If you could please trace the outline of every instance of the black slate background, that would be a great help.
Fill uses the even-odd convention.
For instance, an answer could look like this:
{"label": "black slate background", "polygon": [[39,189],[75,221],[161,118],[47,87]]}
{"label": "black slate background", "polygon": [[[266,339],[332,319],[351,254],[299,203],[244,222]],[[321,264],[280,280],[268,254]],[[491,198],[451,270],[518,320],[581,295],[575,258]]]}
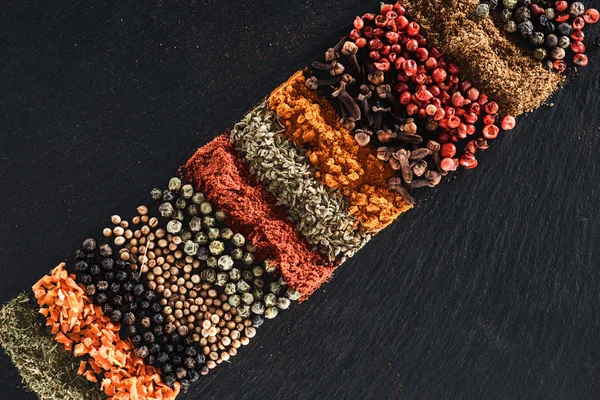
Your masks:
{"label": "black slate background", "polygon": [[[229,364],[223,364],[182,399],[587,399],[600,397],[600,176],[599,57],[596,49],[590,51],[591,66],[572,76],[565,89],[553,98],[554,105],[519,119],[517,128],[494,142],[476,170],[465,172],[433,191],[419,194],[419,207],[397,221],[336,273],[335,278],[314,296],[261,328],[253,343]],[[66,257],[87,236],[98,235],[112,214],[130,215],[154,185],[163,185],[192,152],[238,120],[242,114],[292,73],[320,55],[344,33],[355,15],[372,9],[376,2],[328,0],[239,2],[161,1],[139,2],[7,0],[0,7],[0,302],[7,302]],[[0,353],[0,399],[35,398],[22,390],[18,374],[4,353]]]}

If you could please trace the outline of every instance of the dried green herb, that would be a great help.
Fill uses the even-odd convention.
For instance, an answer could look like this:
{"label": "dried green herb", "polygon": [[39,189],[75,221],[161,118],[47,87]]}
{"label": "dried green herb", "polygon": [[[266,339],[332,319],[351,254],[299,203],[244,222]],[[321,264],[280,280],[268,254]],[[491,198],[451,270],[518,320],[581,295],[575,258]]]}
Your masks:
{"label": "dried green herb", "polygon": [[0,344],[19,371],[27,388],[43,400],[97,400],[106,398],[100,391],[94,383],[87,381],[84,377],[77,375],[79,361],[69,352],[63,349],[62,345],[55,341],[55,337],[46,328],[36,309],[28,303],[28,297],[24,292],[1,308],[0,313]]}

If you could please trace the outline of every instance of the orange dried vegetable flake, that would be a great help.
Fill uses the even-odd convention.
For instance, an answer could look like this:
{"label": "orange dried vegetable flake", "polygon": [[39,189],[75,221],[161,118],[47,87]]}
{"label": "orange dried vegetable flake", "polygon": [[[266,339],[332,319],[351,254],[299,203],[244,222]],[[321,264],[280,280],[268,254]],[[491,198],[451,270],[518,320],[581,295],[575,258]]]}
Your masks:
{"label": "orange dried vegetable flake", "polygon": [[119,336],[120,326],[111,322],[103,313],[100,307],[94,305],[74,279],[74,275],[69,275],[62,263],[52,271],[50,275],[46,275],[33,286],[33,292],[41,308],[40,313],[46,317],[47,324],[56,336],[56,340],[68,350],[73,350],[75,356],[90,356],[89,360],[81,362],[77,373],[94,382],[98,382],[99,375],[104,375],[99,387],[110,399],[121,400],[173,400],[179,392],[179,383],[173,390],[163,383],[157,369],[152,366],[145,365],[144,360],[135,356],[130,340],[121,340]]}
{"label": "orange dried vegetable flake", "polygon": [[389,190],[387,181],[394,175],[391,169],[379,161],[369,149],[359,147],[350,132],[340,126],[339,119],[336,112],[327,100],[305,87],[305,79],[302,71],[298,71],[286,82],[270,94],[269,107],[276,112],[285,126],[285,134],[298,146],[307,145],[309,149],[307,153],[308,158],[318,171],[316,175],[328,188],[340,190],[350,201],[349,211],[358,221],[360,230],[371,233],[376,233],[392,222],[403,212],[412,207],[397,193]]}

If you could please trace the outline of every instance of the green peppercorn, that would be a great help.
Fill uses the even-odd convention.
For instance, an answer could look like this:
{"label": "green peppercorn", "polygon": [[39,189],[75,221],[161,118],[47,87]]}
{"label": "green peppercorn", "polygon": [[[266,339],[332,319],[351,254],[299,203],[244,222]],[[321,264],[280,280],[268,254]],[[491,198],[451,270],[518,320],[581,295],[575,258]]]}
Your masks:
{"label": "green peppercorn", "polygon": [[241,296],[241,298],[242,302],[248,305],[250,305],[254,302],[254,298],[252,294],[250,293],[243,293]]}
{"label": "green peppercorn", "polygon": [[276,267],[274,263],[270,260],[265,260],[263,265],[264,267],[265,272],[270,273],[268,274],[273,274],[275,273],[277,268]]}
{"label": "green peppercorn", "polygon": [[476,8],[475,12],[478,17],[482,18],[486,18],[488,17],[490,12],[489,5],[485,3],[480,3]]}
{"label": "green peppercorn", "polygon": [[286,291],[286,295],[290,300],[294,301],[298,300],[300,296],[300,292],[291,288],[288,287]]}
{"label": "green peppercorn", "polygon": [[508,21],[505,25],[504,28],[507,33],[513,33],[517,31],[517,26],[516,22],[511,20],[512,21]]}
{"label": "green peppercorn", "polygon": [[184,247],[184,252],[188,255],[193,256],[197,254],[199,247],[198,243],[189,240],[185,242]]}
{"label": "green peppercorn", "polygon": [[220,237],[226,240],[230,240],[233,237],[234,233],[231,229],[226,227],[227,228],[222,228],[220,232]]}
{"label": "green peppercorn", "polygon": [[234,246],[238,247],[242,247],[245,243],[245,239],[244,236],[239,233],[236,233],[232,238],[232,242]]}
{"label": "green peppercorn", "polygon": [[182,222],[185,220],[185,216],[183,211],[180,209],[175,209],[174,213],[172,218]]}
{"label": "green peppercorn", "polygon": [[262,289],[264,286],[264,280],[262,279],[256,278],[258,279],[254,279],[253,283],[255,287],[260,288]]}
{"label": "green peppercorn", "polygon": [[241,279],[241,271],[237,268],[232,268],[229,272],[229,276],[231,281],[236,282]]}
{"label": "green peppercorn", "polygon": [[544,11],[544,13],[547,19],[551,21],[555,19],[556,16],[554,8],[546,8]]}
{"label": "green peppercorn", "polygon": [[181,198],[177,198],[175,202],[175,207],[182,210],[186,208],[187,204],[187,203],[185,199],[180,197]]}
{"label": "green peppercorn", "polygon": [[540,46],[544,43],[545,39],[545,35],[541,32],[533,32],[529,39],[531,44],[536,47],[539,46]]}
{"label": "green peppercorn", "polygon": [[263,302],[259,301],[255,301],[252,305],[251,307],[251,311],[255,314],[260,315],[264,314],[265,310],[265,306]]}
{"label": "green peppercorn", "polygon": [[190,204],[189,206],[188,204],[187,211],[188,215],[192,216],[196,216],[200,213],[199,206],[195,204]]}
{"label": "green peppercorn", "polygon": [[513,15],[511,10],[505,8],[505,9],[502,10],[500,16],[501,21],[506,23],[507,22],[512,20],[512,17]]}
{"label": "green peppercorn", "polygon": [[216,240],[210,242],[209,246],[209,250],[211,254],[216,256],[221,254],[225,251],[225,246],[223,242]]}
{"label": "green peppercorn", "polygon": [[513,14],[514,18],[517,23],[520,23],[531,20],[531,14],[529,8],[524,6],[522,6],[516,8]]}
{"label": "green peppercorn", "polygon": [[274,294],[277,295],[279,294],[282,288],[282,284],[281,286],[278,282],[271,282],[269,285],[269,291]]}
{"label": "green peppercorn", "polygon": [[243,250],[240,248],[236,248],[232,250],[230,254],[231,256],[234,260],[241,260],[241,259],[243,256]]}
{"label": "green peppercorn", "polygon": [[242,262],[246,265],[252,265],[254,262],[255,258],[253,254],[251,253],[244,253],[243,257],[242,258]]}
{"label": "green peppercorn", "polygon": [[203,224],[207,227],[214,227],[216,223],[214,218],[211,216],[204,216],[202,220]]}
{"label": "green peppercorn", "polygon": [[227,284],[228,280],[228,275],[225,273],[218,273],[217,276],[216,282],[215,284],[219,286],[224,286]]}
{"label": "green peppercorn", "polygon": [[568,10],[569,15],[573,18],[575,18],[581,16],[585,13],[585,6],[580,2],[573,2],[570,6]]}
{"label": "green peppercorn", "polygon": [[153,188],[151,192],[151,198],[154,200],[160,200],[162,196],[162,190],[157,188]]}
{"label": "green peppercorn", "polygon": [[263,275],[264,271],[264,269],[260,266],[255,266],[252,268],[252,272],[255,277],[260,277]]}
{"label": "green peppercorn", "polygon": [[199,205],[205,201],[205,197],[203,193],[199,192],[196,192],[192,197],[192,201],[194,204]]}
{"label": "green peppercorn", "polygon": [[218,264],[218,261],[216,257],[210,256],[206,261],[208,267],[212,268],[216,268]]}
{"label": "green peppercorn", "polygon": [[179,235],[182,240],[182,241],[186,242],[185,241],[191,240],[192,236],[192,234],[190,231],[183,229],[180,233]]}
{"label": "green peppercorn", "polygon": [[503,0],[503,5],[508,9],[514,9],[516,6],[518,2],[518,0]]}
{"label": "green peppercorn", "polygon": [[266,308],[265,313],[265,318],[270,319],[272,319],[276,317],[278,313],[278,310],[275,306]]}
{"label": "green peppercorn", "polygon": [[200,204],[200,210],[201,214],[206,215],[208,215],[212,213],[213,207],[212,209],[212,204],[209,202],[206,201]]}
{"label": "green peppercorn", "polygon": [[534,26],[532,22],[528,20],[529,21],[525,21],[518,24],[518,30],[520,35],[525,38],[530,37],[534,30]]}
{"label": "green peppercorn", "polygon": [[234,262],[232,258],[228,255],[223,255],[219,257],[218,262],[218,266],[221,270],[226,271],[228,271],[232,269]]}
{"label": "green peppercorn", "polygon": [[175,177],[174,177],[170,179],[168,185],[169,190],[173,191],[175,192],[179,190],[181,186],[181,181],[179,178]]}
{"label": "green peppercorn", "polygon": [[250,315],[250,306],[245,304],[238,306],[237,309],[238,315],[242,318],[248,318]]}
{"label": "green peppercorn", "polygon": [[252,282],[254,278],[252,271],[248,270],[243,270],[242,273],[242,279],[248,283]]}
{"label": "green peppercorn", "polygon": [[263,300],[267,308],[268,307],[275,307],[277,303],[277,298],[273,293],[269,293],[264,296]]}
{"label": "green peppercorn", "polygon": [[250,288],[250,286],[243,280],[241,280],[237,282],[236,286],[237,292],[242,293],[244,293],[249,292]]}
{"label": "green peppercorn", "polygon": [[564,49],[567,49],[570,45],[570,38],[567,36],[562,36],[558,38],[557,47]]}
{"label": "green peppercorn", "polygon": [[194,194],[194,190],[192,186],[193,185],[187,184],[182,186],[181,191],[183,198],[188,199],[192,198]]}
{"label": "green peppercorn", "polygon": [[256,246],[251,242],[248,242],[246,245],[246,249],[248,252],[255,253],[257,250]]}
{"label": "green peppercorn", "polygon": [[215,270],[211,269],[205,269],[200,273],[200,277],[205,281],[206,281],[210,283],[215,283],[217,279],[217,274]]}
{"label": "green peppercorn", "polygon": [[209,228],[207,233],[210,240],[215,240],[219,238],[220,236],[220,230],[217,228]]}
{"label": "green peppercorn", "polygon": [[288,298],[284,297],[281,297],[277,299],[277,306],[278,308],[283,310],[288,309],[290,305],[290,301]]}
{"label": "green peppercorn", "polygon": [[552,58],[556,60],[559,60],[564,58],[566,54],[564,49],[560,47],[556,47],[552,50],[551,54]]}
{"label": "green peppercorn", "polygon": [[262,289],[263,288],[258,287],[254,287],[254,288],[252,292],[255,299],[259,300],[263,298],[264,297],[264,293]]}
{"label": "green peppercorn", "polygon": [[221,222],[225,221],[226,217],[226,213],[221,210],[217,210],[215,213],[215,217],[217,221]]}
{"label": "green peppercorn", "polygon": [[167,230],[169,233],[176,234],[180,232],[182,227],[182,223],[176,220],[172,220],[167,223]]}
{"label": "green peppercorn", "polygon": [[196,216],[195,216],[191,218],[189,224],[188,223],[189,229],[193,232],[197,232],[201,230],[202,226],[200,218]]}
{"label": "green peppercorn", "polygon": [[536,48],[533,53],[534,58],[540,61],[547,57],[547,53],[545,49],[540,47],[541,48]]}
{"label": "green peppercorn", "polygon": [[205,232],[197,232],[195,236],[195,241],[200,244],[204,244],[208,243],[209,239]]}
{"label": "green peppercorn", "polygon": [[236,293],[236,287],[235,283],[231,282],[230,282],[226,284],[224,288],[224,293],[228,295],[232,295]]}
{"label": "green peppercorn", "polygon": [[240,305],[241,300],[241,296],[236,294],[234,294],[230,296],[229,295],[228,302],[231,306],[236,307]]}

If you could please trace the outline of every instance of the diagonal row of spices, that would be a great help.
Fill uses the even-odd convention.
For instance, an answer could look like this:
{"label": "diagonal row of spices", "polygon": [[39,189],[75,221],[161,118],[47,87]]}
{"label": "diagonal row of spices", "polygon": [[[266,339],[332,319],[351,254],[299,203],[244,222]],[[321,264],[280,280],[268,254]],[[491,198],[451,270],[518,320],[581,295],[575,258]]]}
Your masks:
{"label": "diagonal row of spices", "polygon": [[[296,72],[224,134],[197,150],[164,188],[153,188],[147,202],[138,206],[131,219],[113,215],[101,238],[87,238],[68,260],[38,281],[32,288],[48,331],[78,361],[78,374],[93,382],[108,399],[173,399],[219,365],[232,359],[257,333],[260,327],[296,302],[305,300],[332,277],[337,267],[351,257],[375,235],[415,205],[414,190],[438,185],[444,177],[461,166],[469,170],[479,165],[475,155],[505,131],[514,128],[516,116],[540,106],[563,81],[561,62],[546,63],[550,71],[538,62],[552,57],[560,61],[568,38],[576,65],[585,65],[583,26],[597,22],[599,13],[576,2],[556,1],[494,0],[404,0],[395,4],[382,4],[378,11],[357,16],[347,35],[304,70]],[[533,53],[507,38],[514,24],[535,49]],[[507,27],[504,33],[488,15],[496,9]],[[540,49],[542,33],[549,49]]]}

